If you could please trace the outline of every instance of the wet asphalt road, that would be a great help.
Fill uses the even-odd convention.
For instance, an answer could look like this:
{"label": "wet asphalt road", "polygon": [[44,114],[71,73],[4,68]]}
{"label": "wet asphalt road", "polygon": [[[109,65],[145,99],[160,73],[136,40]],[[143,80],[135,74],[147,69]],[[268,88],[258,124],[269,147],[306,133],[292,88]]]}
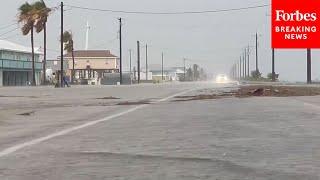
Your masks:
{"label": "wet asphalt road", "polygon": [[[174,84],[129,86],[91,87],[75,87],[68,89],[56,89],[44,87],[32,88],[0,88],[0,179],[15,180],[72,179],[76,180],[109,179],[125,180],[164,179],[172,180],[199,179],[228,180],[271,180],[316,180],[320,179],[320,97],[270,98],[232,98],[176,102],[173,96],[182,95],[209,94],[235,89],[235,84],[218,85],[211,83],[178,83]],[[118,103],[126,104],[129,102],[135,105],[117,105]]]}

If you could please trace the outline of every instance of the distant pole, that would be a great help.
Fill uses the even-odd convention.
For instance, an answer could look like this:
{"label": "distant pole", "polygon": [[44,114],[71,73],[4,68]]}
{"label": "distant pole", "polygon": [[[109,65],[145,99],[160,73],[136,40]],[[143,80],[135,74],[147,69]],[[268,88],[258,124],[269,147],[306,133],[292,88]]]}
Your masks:
{"label": "distant pole", "polygon": [[137,64],[138,78],[138,83],[140,83],[140,43],[141,42],[137,41]]}
{"label": "distant pole", "polygon": [[164,80],[164,53],[162,51],[162,80]]}
{"label": "distant pole", "polygon": [[86,31],[86,39],[85,50],[88,50],[89,46],[89,34],[90,26],[88,21],[87,20]]}
{"label": "distant pole", "polygon": [[233,79],[236,79],[236,64],[234,64],[233,67]]}
{"label": "distant pole", "polygon": [[312,83],[311,70],[312,72],[311,65],[311,49],[307,49],[307,83],[310,84]]}
{"label": "distant pole", "polygon": [[132,51],[133,50],[129,49],[129,64],[130,74],[131,84],[132,82]]}
{"label": "distant pole", "polygon": [[244,76],[246,79],[247,75],[247,68],[246,70],[247,66],[247,57],[246,52],[247,54],[246,49],[245,47],[244,53],[243,57],[244,55]]}
{"label": "distant pole", "polygon": [[248,61],[247,65],[247,69],[248,77],[250,77],[250,48],[248,44],[247,53],[247,63]]}
{"label": "distant pole", "polygon": [[43,61],[43,80],[42,84],[45,85],[46,85],[46,68],[47,52],[47,41],[46,43],[47,39],[47,34],[46,25],[47,27],[46,23],[42,24],[45,26],[43,26],[44,30],[43,28],[44,37],[44,41],[43,44],[44,42]]}
{"label": "distant pole", "polygon": [[124,84],[123,83],[122,70],[122,18],[119,18],[119,36],[120,52],[120,85]]}
{"label": "distant pole", "polygon": [[184,57],[183,61],[184,65],[184,81],[186,81],[186,59]]}
{"label": "distant pole", "polygon": [[241,77],[241,61],[237,63],[238,65],[237,64],[238,68],[237,66],[238,72],[238,78],[240,81]]}
{"label": "distant pole", "polygon": [[64,87],[64,83],[63,78],[64,74],[63,70],[64,72],[64,66],[63,68],[64,61],[63,63],[64,57],[63,58],[64,54],[64,50],[63,37],[64,29],[63,31],[64,21],[63,23],[64,17],[63,13],[64,11],[64,6],[62,1],[61,3],[61,38],[60,36],[61,40],[60,42],[61,44],[61,48],[60,46],[61,50],[60,48],[61,52],[61,66],[60,71],[61,69],[60,76],[60,87]]}
{"label": "distant pole", "polygon": [[242,58],[240,55],[239,68],[239,79],[243,78],[242,77]]}
{"label": "distant pole", "polygon": [[239,64],[235,63],[234,68],[234,73],[235,71],[234,78],[237,79],[238,79],[238,65]]}
{"label": "distant pole", "polygon": [[272,48],[272,81],[275,82],[276,81],[275,66],[275,50],[276,49]]}
{"label": "distant pole", "polygon": [[235,65],[233,63],[232,70],[232,79],[235,79]]}
{"label": "distant pole", "polygon": [[243,64],[243,68],[242,66],[243,72],[243,78],[247,77],[246,76],[246,60],[244,52],[242,56],[244,57],[242,58]]}
{"label": "distant pole", "polygon": [[237,79],[238,78],[238,74],[237,74],[238,72],[237,65],[238,67],[237,63],[235,63],[234,68],[234,78]]}
{"label": "distant pole", "polygon": [[148,46],[146,43],[146,80],[148,80]]}
{"label": "distant pole", "polygon": [[137,80],[136,73],[137,75],[136,71],[136,67],[133,67],[133,74],[135,82]]}
{"label": "distant pole", "polygon": [[258,64],[258,33],[256,33],[256,71],[258,72],[259,71]]}

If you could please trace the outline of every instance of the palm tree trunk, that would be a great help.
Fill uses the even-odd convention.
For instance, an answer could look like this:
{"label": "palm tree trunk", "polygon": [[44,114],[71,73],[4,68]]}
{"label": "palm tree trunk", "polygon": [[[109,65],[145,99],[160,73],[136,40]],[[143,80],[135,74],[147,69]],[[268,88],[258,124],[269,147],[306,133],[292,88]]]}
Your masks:
{"label": "palm tree trunk", "polygon": [[47,56],[46,58],[47,54],[47,41],[46,43],[47,39],[47,34],[46,27],[46,23],[44,23],[44,30],[43,28],[44,32],[44,52],[43,67],[43,80],[42,78],[43,82],[43,85],[47,84],[46,83],[46,60]]}
{"label": "palm tree trunk", "polygon": [[32,56],[32,84],[30,85],[35,86],[36,86],[35,70],[35,61],[34,46],[34,29],[32,26],[31,31],[31,40]]}
{"label": "palm tree trunk", "polygon": [[74,83],[75,77],[75,64],[74,53],[73,46],[72,48],[72,59],[73,63],[72,72],[72,83]]}

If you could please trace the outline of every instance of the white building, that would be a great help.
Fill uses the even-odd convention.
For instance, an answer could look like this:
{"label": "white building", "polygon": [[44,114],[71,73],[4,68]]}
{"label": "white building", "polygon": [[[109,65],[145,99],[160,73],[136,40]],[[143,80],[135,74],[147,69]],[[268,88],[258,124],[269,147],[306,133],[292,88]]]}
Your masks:
{"label": "white building", "polygon": [[[31,82],[32,78],[32,57],[31,48],[27,47],[17,44],[4,40],[0,40],[0,86],[24,86]],[[36,82],[38,84],[40,84],[42,65],[40,58],[41,52],[35,50],[35,60]]]}

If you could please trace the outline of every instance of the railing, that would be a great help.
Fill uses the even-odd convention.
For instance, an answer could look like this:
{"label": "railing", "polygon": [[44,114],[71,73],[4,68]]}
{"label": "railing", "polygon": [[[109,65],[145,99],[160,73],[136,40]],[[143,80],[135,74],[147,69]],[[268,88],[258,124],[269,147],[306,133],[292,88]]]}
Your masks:
{"label": "railing", "polygon": [[[21,69],[25,70],[26,69],[32,69],[32,62],[30,61],[11,60],[4,59],[0,59],[0,69]],[[42,68],[42,63],[40,62],[35,62],[35,69],[37,70],[41,70]]]}

